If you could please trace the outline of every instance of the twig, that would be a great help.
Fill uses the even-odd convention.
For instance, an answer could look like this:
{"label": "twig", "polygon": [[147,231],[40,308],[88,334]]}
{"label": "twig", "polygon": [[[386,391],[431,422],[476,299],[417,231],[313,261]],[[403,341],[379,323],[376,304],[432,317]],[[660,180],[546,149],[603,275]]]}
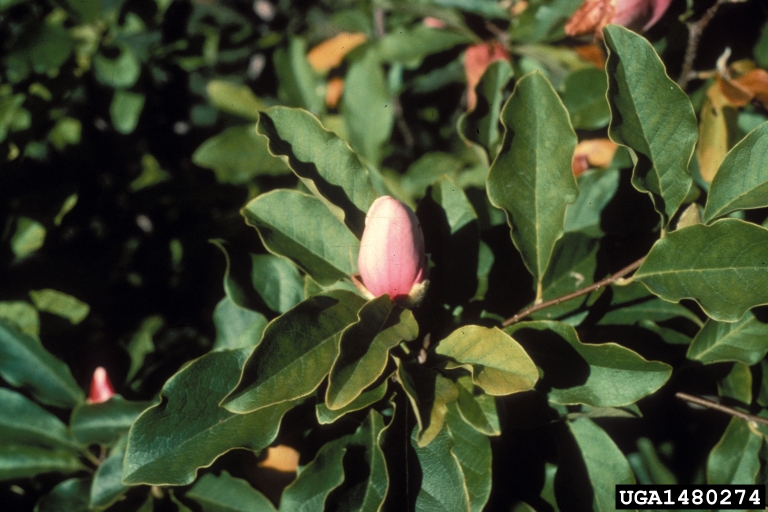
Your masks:
{"label": "twig", "polygon": [[738,3],[746,1],[744,0],[717,0],[704,14],[697,22],[686,22],[689,32],[688,40],[682,70],[677,82],[681,89],[685,90],[690,80],[696,78],[696,74],[693,70],[693,66],[697,53],[699,43],[704,30],[714,17],[720,6],[726,3]]}
{"label": "twig", "polygon": [[675,396],[680,399],[689,402],[708,408],[723,412],[746,421],[768,425],[768,419],[742,412],[727,406],[725,406],[716,402],[682,392],[677,392]]}
{"label": "twig", "polygon": [[589,293],[605,286],[610,285],[617,281],[626,275],[640,267],[646,257],[643,257],[612,275],[598,282],[563,296],[531,306],[504,321],[501,326],[505,327],[511,325],[534,312],[559,304]]}

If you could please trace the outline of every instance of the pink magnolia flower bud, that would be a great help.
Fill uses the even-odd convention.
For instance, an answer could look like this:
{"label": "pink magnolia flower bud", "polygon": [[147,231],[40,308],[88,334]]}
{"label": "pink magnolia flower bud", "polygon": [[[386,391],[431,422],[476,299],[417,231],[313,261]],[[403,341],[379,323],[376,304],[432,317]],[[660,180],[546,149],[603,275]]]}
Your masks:
{"label": "pink magnolia flower bud", "polygon": [[100,403],[109,400],[115,393],[106,371],[103,367],[98,367],[94,372],[93,378],[91,383],[90,392],[88,399],[88,403]]}
{"label": "pink magnolia flower bud", "polygon": [[418,220],[412,210],[405,204],[389,196],[381,196],[371,206],[366,217],[365,228],[361,242],[358,263],[359,272],[365,286],[375,297],[387,294],[394,300],[407,299],[412,290],[424,288],[420,285],[426,278],[426,261],[423,236]]}

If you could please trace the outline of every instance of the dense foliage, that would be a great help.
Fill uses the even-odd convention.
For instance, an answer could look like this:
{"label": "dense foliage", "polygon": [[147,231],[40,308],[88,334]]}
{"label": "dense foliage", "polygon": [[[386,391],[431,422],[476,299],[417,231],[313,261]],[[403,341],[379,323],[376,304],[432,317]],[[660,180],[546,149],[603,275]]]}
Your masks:
{"label": "dense foliage", "polygon": [[[760,0],[617,0],[325,0],[312,2],[211,0],[0,0],[0,501],[4,510],[75,511],[228,510],[612,510],[616,483],[768,483],[768,134],[768,6]],[[374,274],[393,271],[409,252],[411,297],[372,293]],[[388,240],[391,225],[365,221],[371,205],[380,197],[400,218],[409,243]],[[365,230],[372,244],[359,271],[358,254]],[[381,273],[375,291],[395,282]]]}

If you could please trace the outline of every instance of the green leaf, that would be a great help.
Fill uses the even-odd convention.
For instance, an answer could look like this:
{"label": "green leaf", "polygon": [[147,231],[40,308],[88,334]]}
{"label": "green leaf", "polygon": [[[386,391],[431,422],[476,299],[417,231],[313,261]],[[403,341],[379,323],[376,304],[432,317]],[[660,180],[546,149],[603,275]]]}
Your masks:
{"label": "green leaf", "polygon": [[284,313],[303,300],[304,296],[303,286],[304,282],[297,269],[292,263],[284,258],[271,255],[251,255],[252,265],[252,284],[269,308],[279,313]]}
{"label": "green leaf", "polygon": [[620,484],[635,484],[635,477],[627,460],[621,451],[608,434],[591,420],[586,418],[566,423],[579,446],[587,471],[588,477],[593,489],[593,509],[597,511],[606,511],[615,510],[615,485]]}
{"label": "green leaf", "polygon": [[209,466],[220,455],[234,448],[244,448],[257,451],[269,445],[276,437],[282,417],[295,403],[286,402],[246,415],[234,414],[219,406],[220,402],[237,383],[239,372],[249,353],[249,348],[236,351],[222,351],[209,353],[186,366],[167,381],[161,392],[161,403],[144,411],[135,421],[128,435],[128,442],[124,464],[123,481],[125,485],[151,484],[156,485],[185,485],[194,481],[198,468]]}
{"label": "green leaf", "polygon": [[651,195],[655,207],[666,225],[685,199],[692,184],[692,179],[688,170],[698,133],[696,117],[688,97],[666,73],[664,65],[649,42],[642,37],[620,26],[610,25],[603,30],[604,39],[609,51],[606,67],[609,81],[608,98],[611,110],[611,121],[609,135],[613,141],[629,148],[635,167],[633,173],[632,183],[637,190]]}
{"label": "green leaf", "polygon": [[604,128],[610,120],[610,109],[606,99],[607,87],[606,75],[604,71],[593,68],[585,68],[571,73],[564,79],[562,98],[564,104],[569,112],[572,125],[575,129],[594,130]]}
{"label": "green leaf", "polygon": [[139,59],[128,44],[120,44],[115,48],[119,53],[115,58],[107,57],[101,52],[96,54],[93,58],[93,63],[96,77],[99,82],[110,87],[117,89],[123,89],[132,87],[138,80],[141,70],[141,64]]}
{"label": "green leaf", "polygon": [[59,512],[63,511],[72,512],[90,512],[89,503],[89,490],[91,486],[91,478],[73,478],[64,481],[55,486],[48,494],[42,497],[35,507],[34,512]]}
{"label": "green leaf", "polygon": [[589,170],[581,174],[578,180],[579,194],[575,203],[567,209],[565,223],[565,232],[579,232],[591,237],[599,238],[604,235],[601,226],[601,216],[604,209],[616,194],[619,185],[620,173],[619,169],[609,169],[605,170]]}
{"label": "green leaf", "polygon": [[346,444],[347,438],[341,438],[323,445],[312,462],[305,466],[295,480],[284,489],[280,502],[280,512],[308,512],[324,510],[324,506],[329,494],[343,483],[345,478],[343,464],[343,460],[347,450]]}
{"label": "green leaf", "polygon": [[418,335],[418,325],[410,310],[404,309],[393,303],[387,294],[367,302],[358,312],[359,320],[345,329],[341,336],[339,346],[339,354],[330,372],[329,383],[326,393],[326,404],[329,409],[336,410],[346,407],[351,403],[384,372],[388,361],[389,350],[402,341],[413,341]]}
{"label": "green leaf", "polygon": [[0,318],[0,375],[11,385],[28,389],[35,399],[45,404],[65,408],[72,407],[84,399],[83,393],[72,376],[67,365],[46,351],[37,337],[22,333]]}
{"label": "green leaf", "polygon": [[269,324],[260,343],[246,363],[239,383],[221,403],[230,411],[242,414],[254,411],[268,406],[293,400],[307,395],[314,391],[330,370],[338,355],[339,340],[343,330],[357,320],[357,313],[366,301],[349,291],[335,290],[311,297]]}
{"label": "green leaf", "polygon": [[268,323],[267,318],[262,314],[239,306],[228,297],[224,297],[217,305],[213,314],[213,319],[216,330],[216,340],[214,344],[214,350],[225,349],[237,349],[255,346],[259,342]]}
{"label": "green leaf", "polygon": [[142,173],[129,184],[129,189],[133,192],[155,185],[170,178],[170,174],[162,168],[156,158],[152,154],[146,153],[141,158]]}
{"label": "green leaf", "polygon": [[755,484],[760,465],[759,452],[764,438],[752,431],[748,423],[741,419],[732,417],[721,438],[710,453],[707,462],[707,484]]}
{"label": "green leaf", "polygon": [[448,407],[448,413],[446,417],[446,423],[454,445],[451,451],[458,462],[462,473],[470,504],[470,511],[475,512],[481,512],[486,504],[490,495],[492,480],[491,476],[492,456],[490,442],[487,436],[477,430],[463,420],[456,405],[452,403]]}
{"label": "green leaf", "polygon": [[448,50],[458,45],[471,43],[472,39],[468,34],[439,29],[430,28],[420,24],[408,30],[400,29],[387,34],[381,40],[376,49],[380,60],[388,63],[397,62],[402,63],[411,68],[418,67],[424,58],[432,54]]}
{"label": "green leaf", "polygon": [[[318,119],[306,111],[281,107],[274,107],[261,114],[257,130],[268,137],[270,153],[281,157],[309,189],[359,238],[363,235],[366,212],[377,196],[372,184],[370,174],[359,158],[342,139],[324,128]],[[364,130],[374,130],[372,126],[366,126]],[[346,88],[350,88],[348,76]]]}
{"label": "green leaf", "polygon": [[503,109],[502,120],[506,130],[501,151],[491,167],[488,177],[488,197],[493,205],[505,210],[513,242],[522,255],[524,263],[540,287],[556,242],[563,235],[566,208],[576,200],[578,189],[570,167],[577,140],[564,106],[547,79],[537,71],[519,80],[512,95]]}
{"label": "green leaf", "polygon": [[156,315],[143,319],[139,327],[132,337],[127,346],[127,351],[131,359],[131,363],[128,374],[126,377],[126,382],[132,381],[141,368],[147,355],[152,353],[155,349],[153,338],[156,333],[164,326],[163,317]]}
{"label": "green leaf", "polygon": [[123,485],[122,481],[123,463],[125,452],[126,439],[123,437],[117,445],[113,447],[106,459],[99,465],[94,475],[90,491],[89,505],[91,509],[103,510],[109,507],[127,492],[130,487]]}
{"label": "green leaf", "polygon": [[0,318],[15,327],[23,333],[34,336],[39,336],[40,322],[37,310],[30,303],[23,301],[0,301]]}
{"label": "green leaf", "polygon": [[618,407],[627,405],[655,392],[669,379],[672,369],[669,365],[655,361],[648,361],[635,352],[615,343],[595,344],[582,343],[573,327],[562,323],[549,321],[520,322],[505,330],[513,335],[526,328],[544,332],[550,336],[537,336],[533,343],[527,344],[531,355],[544,372],[545,378],[553,385],[549,395],[550,402],[566,405],[581,403],[593,407]]}
{"label": "green leaf", "polygon": [[[242,211],[248,224],[256,228],[264,244],[270,252],[290,258],[322,285],[329,285],[341,278],[357,273],[357,257],[359,250],[359,241],[342,223],[337,220],[321,201],[314,197],[286,189],[279,189],[259,196],[247,204]],[[282,212],[302,212],[287,215]]]}
{"label": "green leaf", "polygon": [[363,392],[356,398],[346,406],[340,409],[332,410],[328,408],[324,401],[316,405],[316,413],[318,421],[321,425],[329,424],[334,422],[345,414],[365,408],[383,399],[386,394],[389,378],[385,378],[380,384],[372,389]]}
{"label": "green leaf", "polygon": [[458,459],[454,451],[454,441],[448,429],[442,429],[430,444],[424,446],[418,442],[418,428],[414,428],[411,437],[411,445],[415,451],[421,468],[422,476],[421,486],[417,491],[415,509],[421,512],[470,511],[470,501],[463,471]]}
{"label": "green leaf", "polygon": [[289,39],[289,46],[287,50],[280,48],[274,52],[275,71],[278,77],[278,96],[282,104],[294,107],[302,107],[314,113],[321,113],[324,108],[324,99],[319,92],[321,83],[318,75],[312,68],[307,59],[307,45],[305,39],[294,37]]}
{"label": "green leaf", "polygon": [[463,367],[471,372],[473,383],[490,395],[501,396],[532,389],[538,379],[538,372],[533,362],[522,347],[511,336],[496,328],[487,328],[475,325],[467,325],[457,329],[439,343],[436,349],[437,354],[449,357],[454,361],[447,364],[448,369]]}
{"label": "green leaf", "polygon": [[459,413],[464,420],[478,431],[488,436],[499,436],[501,432],[495,398],[482,392],[481,388],[475,387],[470,376],[465,375],[459,377],[456,381],[458,392],[457,404]]}
{"label": "green leaf", "polygon": [[[649,474],[650,479],[649,484],[664,485],[678,485],[677,477],[668,469],[660,459],[651,441],[647,438],[641,438],[637,440],[640,459],[643,465],[643,469]],[[634,469],[634,463],[630,462]],[[644,484],[647,482],[639,482]]]}
{"label": "green leaf", "polygon": [[206,92],[211,103],[220,110],[234,114],[253,121],[258,121],[259,112],[266,110],[266,106],[252,91],[249,86],[235,84],[220,80],[211,80],[206,87]]}
{"label": "green leaf", "polygon": [[401,361],[393,356],[397,366],[397,376],[413,408],[417,421],[417,431],[416,438],[418,445],[422,447],[430,444],[443,429],[448,409],[446,405],[458,399],[458,390],[455,384],[435,371],[414,361]]}
{"label": "green leaf", "polygon": [[382,65],[375,50],[369,50],[358,60],[352,62],[346,74],[340,108],[348,131],[350,146],[367,161],[378,167],[384,156],[384,145],[389,141],[394,123],[395,112]]}
{"label": "green leaf", "polygon": [[118,132],[124,134],[129,134],[133,132],[138,124],[139,118],[145,102],[145,95],[121,90],[116,90],[110,107],[110,114],[114,128]]}
{"label": "green leaf", "polygon": [[203,475],[187,493],[186,497],[196,502],[201,507],[203,512],[267,512],[276,510],[268,498],[254,488],[245,480],[233,477],[225,470],[217,477],[210,473]]}
{"label": "green leaf", "polygon": [[73,438],[66,425],[55,416],[17,392],[4,388],[0,388],[0,401],[3,405],[0,411],[0,436],[4,443],[26,445],[51,448],[61,448],[78,451],[82,448]]}
{"label": "green leaf", "polygon": [[698,224],[675,231],[655,243],[643,264],[634,275],[634,279],[643,283],[655,294],[670,302],[678,302],[684,298],[691,298],[697,301],[708,316],[717,321],[734,322],[742,318],[746,311],[755,306],[768,303],[768,230],[737,219],[722,219],[709,226]]}
{"label": "green leaf", "polygon": [[474,13],[489,18],[497,18],[506,19],[510,15],[499,3],[494,0],[433,0],[432,3],[439,6],[459,9],[460,10]]}
{"label": "green leaf", "polygon": [[78,199],[78,194],[75,193],[70,195],[66,198],[59,211],[54,219],[54,226],[60,226],[65,216],[76,206]]}
{"label": "green leaf", "polygon": [[82,126],[79,120],[66,116],[59,119],[53,129],[49,132],[48,139],[55,148],[62,150],[68,145],[76,145],[81,141]]}
{"label": "green leaf", "polygon": [[99,403],[82,403],[75,407],[71,416],[70,423],[74,436],[79,442],[87,445],[97,443],[108,445],[113,443],[121,436],[127,433],[133,423],[140,413],[152,406],[154,402],[146,401],[129,401],[124,399],[119,395],[115,395],[107,401]]}
{"label": "green leaf", "polygon": [[717,384],[718,390],[718,396],[729,398],[742,402],[743,404],[748,405],[752,403],[752,385],[753,383],[752,374],[748,365],[743,363],[734,363],[730,371],[726,376],[719,380]]}
{"label": "green leaf", "polygon": [[229,183],[237,185],[250,183],[257,176],[276,176],[285,174],[291,171],[281,159],[273,157],[269,152],[267,139],[263,136],[258,134],[253,123],[247,125],[230,127],[218,134],[206,140],[192,155],[192,160],[196,165],[213,170],[219,183]]}
{"label": "green leaf", "polygon": [[733,323],[721,322],[709,319],[694,338],[689,347],[686,357],[707,364],[726,361],[733,361],[742,362],[748,365],[752,365],[762,360],[768,350],[768,324],[757,319],[752,312],[748,311],[741,320]]}
{"label": "green leaf", "polygon": [[598,325],[632,325],[647,321],[659,322],[671,319],[679,316],[690,320],[698,325],[701,325],[699,318],[691,311],[680,304],[667,302],[650,293],[646,287],[638,282],[622,286],[615,286],[611,288],[612,297],[609,310],[598,321]]}
{"label": "green leaf", "polygon": [[43,225],[32,219],[25,217],[20,217],[18,220],[16,230],[10,242],[11,248],[16,258],[22,259],[41,248],[44,244],[46,234],[46,230]]}
{"label": "green leaf", "polygon": [[744,138],[728,152],[718,170],[711,184],[703,217],[705,223],[737,210],[761,208],[768,205],[768,123],[763,123]]}
{"label": "green leaf", "polygon": [[44,289],[42,290],[31,290],[29,294],[35,306],[38,310],[51,313],[66,319],[76,325],[86,318],[91,308],[85,303],[68,294],[51,289]]}
{"label": "green leaf", "polygon": [[41,474],[55,472],[63,474],[69,474],[85,469],[78,456],[69,451],[51,450],[32,446],[10,445],[2,444],[0,448],[0,481],[31,477]]}

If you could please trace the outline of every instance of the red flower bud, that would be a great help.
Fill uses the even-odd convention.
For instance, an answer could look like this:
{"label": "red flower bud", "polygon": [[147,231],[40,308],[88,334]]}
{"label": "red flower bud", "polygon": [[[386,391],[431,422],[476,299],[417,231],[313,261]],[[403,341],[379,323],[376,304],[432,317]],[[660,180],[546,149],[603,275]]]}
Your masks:
{"label": "red flower bud", "polygon": [[98,367],[94,372],[93,378],[91,383],[90,392],[88,400],[89,403],[100,403],[109,400],[115,393],[106,371],[103,367]]}
{"label": "red flower bud", "polygon": [[383,196],[374,201],[366,215],[365,228],[361,242],[358,263],[359,272],[365,286],[375,297],[387,294],[394,300],[405,300],[412,291],[423,289],[422,283],[426,279],[424,240],[418,220],[412,210],[405,204],[389,196]]}

